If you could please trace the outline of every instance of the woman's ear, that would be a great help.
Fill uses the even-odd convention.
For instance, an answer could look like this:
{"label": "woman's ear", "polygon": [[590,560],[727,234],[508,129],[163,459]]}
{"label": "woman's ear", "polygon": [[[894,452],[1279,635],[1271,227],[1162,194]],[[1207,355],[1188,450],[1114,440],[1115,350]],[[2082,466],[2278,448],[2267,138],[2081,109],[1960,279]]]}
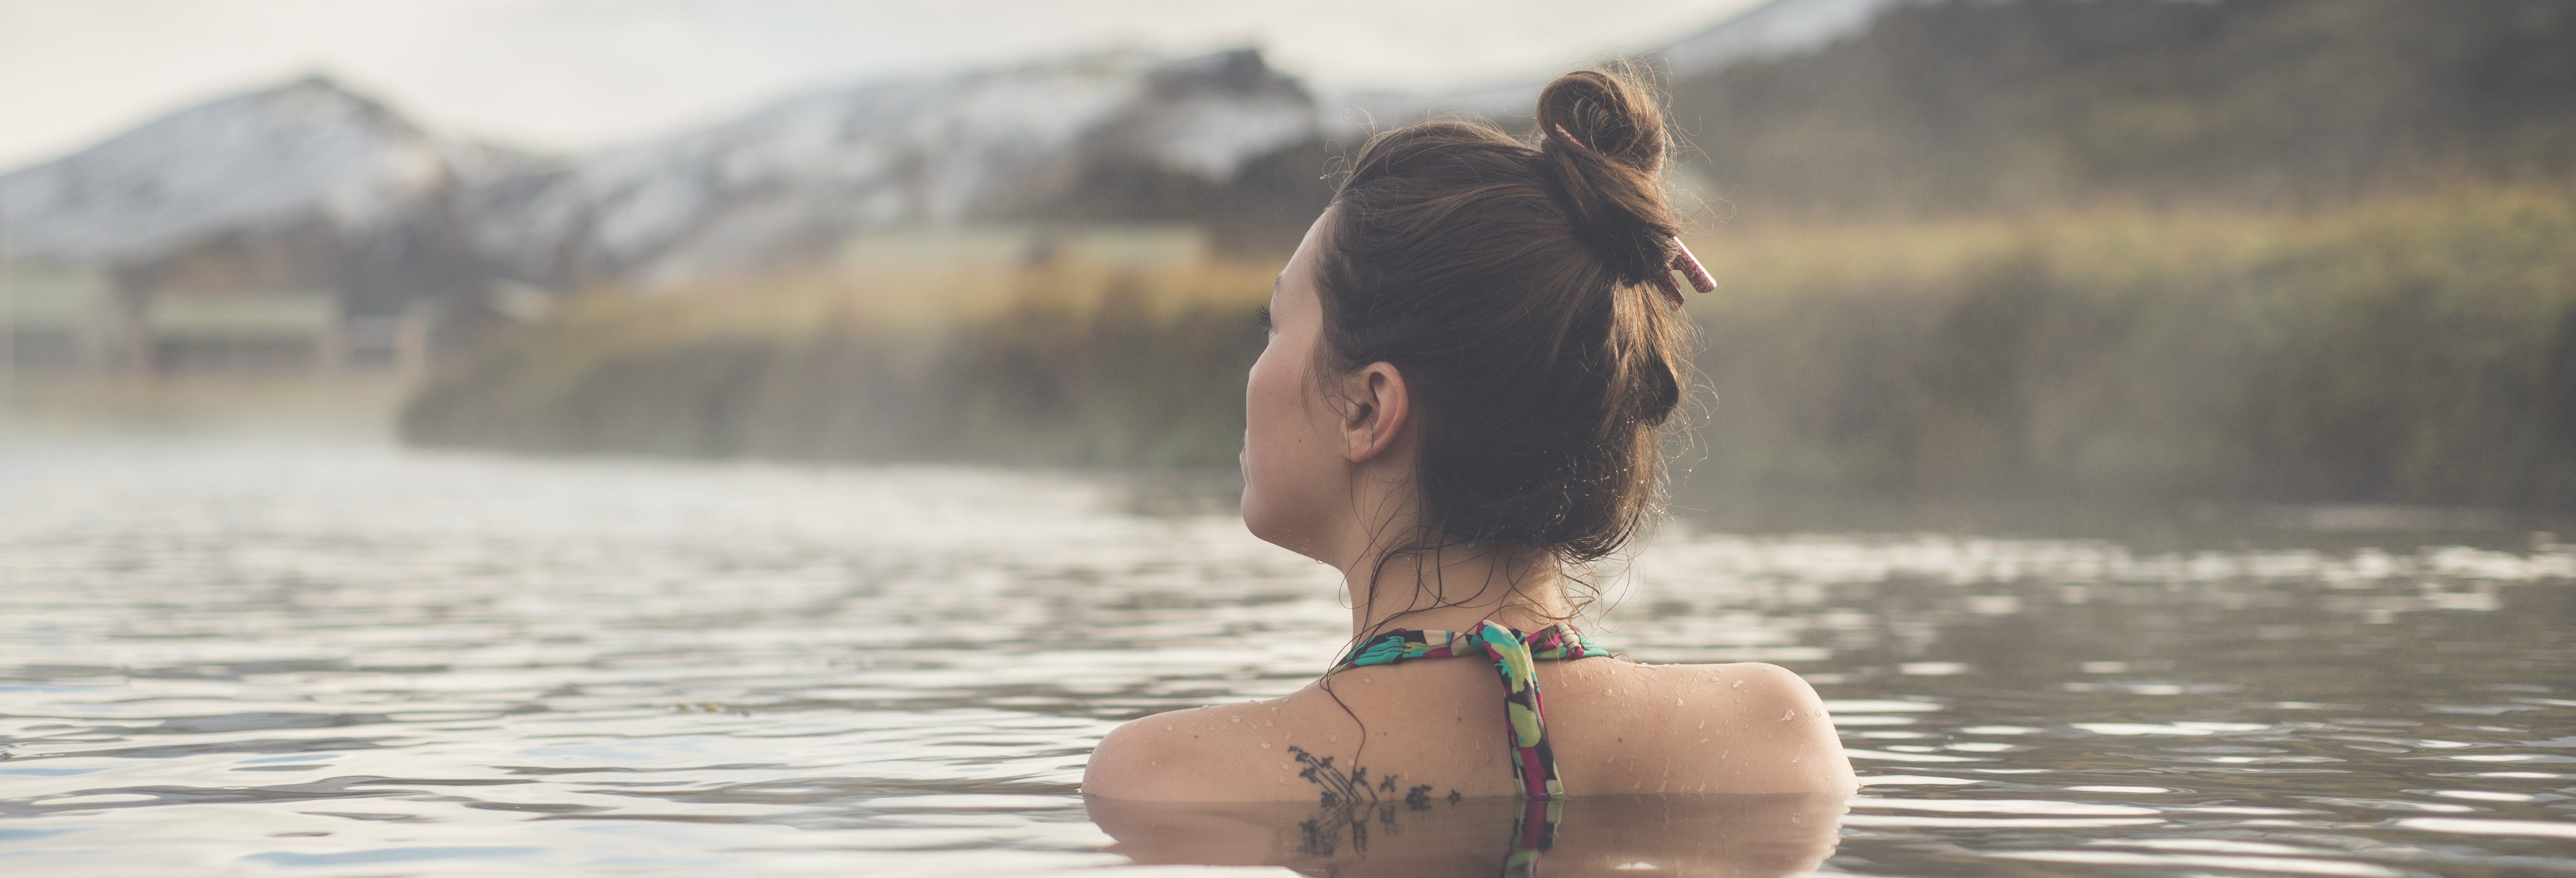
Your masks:
{"label": "woman's ear", "polygon": [[1350,378],[1348,405],[1342,412],[1346,459],[1355,464],[1364,463],[1381,455],[1394,445],[1409,421],[1410,409],[1409,393],[1401,374],[1390,363],[1376,362],[1368,365]]}

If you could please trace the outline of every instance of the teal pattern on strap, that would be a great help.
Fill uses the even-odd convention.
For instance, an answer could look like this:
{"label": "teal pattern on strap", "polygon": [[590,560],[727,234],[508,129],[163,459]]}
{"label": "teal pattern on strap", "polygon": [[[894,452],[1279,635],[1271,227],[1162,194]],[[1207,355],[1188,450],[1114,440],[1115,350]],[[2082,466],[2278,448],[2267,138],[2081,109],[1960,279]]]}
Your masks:
{"label": "teal pattern on strap", "polygon": [[1544,711],[1535,672],[1536,661],[1576,659],[1607,654],[1571,624],[1559,623],[1527,634],[1487,621],[1471,632],[1398,629],[1369,638],[1354,647],[1326,676],[1358,667],[1394,664],[1415,659],[1480,656],[1492,661],[1506,688],[1504,703],[1517,794],[1528,800],[1559,800],[1565,796],[1546,730]]}

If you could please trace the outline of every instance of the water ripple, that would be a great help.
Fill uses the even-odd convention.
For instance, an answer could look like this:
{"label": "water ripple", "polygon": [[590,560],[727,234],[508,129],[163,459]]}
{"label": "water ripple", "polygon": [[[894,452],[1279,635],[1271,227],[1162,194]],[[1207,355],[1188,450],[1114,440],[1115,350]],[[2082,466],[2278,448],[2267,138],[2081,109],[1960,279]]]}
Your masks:
{"label": "water ripple", "polygon": [[[1125,483],[1102,476],[951,469],[530,461],[350,446],[0,445],[0,716],[0,852],[16,874],[612,874],[1081,873],[1156,859],[1153,826],[1211,816],[1087,812],[1076,785],[1091,742],[1124,718],[1171,707],[1283,693],[1311,678],[1345,633],[1330,572],[1252,541],[1230,517],[1135,513]],[[1599,636],[1641,661],[1778,661],[1819,685],[1868,787],[1846,803],[1684,801],[1580,803],[1566,813],[1546,874],[1726,867],[1749,875],[1806,868],[1865,874],[2334,875],[2569,873],[2576,843],[2576,549],[2545,535],[2210,547],[1941,535],[1732,535],[1672,526],[1625,568]],[[1387,857],[1437,838],[1506,839],[1525,816],[1475,805],[1376,837]],[[1329,824],[1295,809],[1226,816],[1247,833]],[[1449,852],[1500,863],[1508,848]]]}

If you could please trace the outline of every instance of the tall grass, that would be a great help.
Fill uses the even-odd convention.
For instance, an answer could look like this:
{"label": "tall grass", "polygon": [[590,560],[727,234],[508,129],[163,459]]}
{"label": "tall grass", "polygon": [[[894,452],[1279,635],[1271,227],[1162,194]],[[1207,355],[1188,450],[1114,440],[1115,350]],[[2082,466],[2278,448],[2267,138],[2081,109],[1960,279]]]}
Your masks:
{"label": "tall grass", "polygon": [[[1682,464],[1698,486],[1885,495],[2368,501],[2576,508],[2576,198],[2563,188],[2469,189],[2306,215],[2110,207],[1931,222],[1854,222],[1722,228],[1691,242],[1722,285],[1690,306],[1709,339],[1700,364],[1717,398]],[[1265,297],[1275,264],[1216,263],[1136,273],[1067,264],[930,278],[784,278],[658,297],[595,295],[509,337],[420,393],[405,416],[414,441],[538,450],[1169,466],[1230,465],[1240,438],[1241,377],[1262,343],[1249,314]]]}
{"label": "tall grass", "polygon": [[1936,225],[1787,229],[1716,238],[1700,248],[1716,272],[1735,281],[1700,312],[1711,340],[1703,365],[1721,397],[1707,430],[1708,471],[1722,482],[1889,493],[2349,500],[2560,507],[2576,506],[2576,202],[2565,190],[2471,190],[2300,217],[2216,211],[2068,210]]}

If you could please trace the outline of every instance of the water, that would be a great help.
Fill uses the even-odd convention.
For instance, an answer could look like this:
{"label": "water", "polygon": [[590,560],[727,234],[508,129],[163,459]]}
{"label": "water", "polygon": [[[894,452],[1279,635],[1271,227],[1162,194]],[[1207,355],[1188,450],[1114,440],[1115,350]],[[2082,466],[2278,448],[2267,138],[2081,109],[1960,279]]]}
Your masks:
{"label": "water", "polygon": [[341,445],[19,444],[0,447],[0,869],[12,875],[1009,874],[1120,871],[1133,862],[1278,863],[1343,874],[1495,874],[1515,852],[1549,875],[1693,868],[1747,875],[1803,869],[1883,875],[2517,875],[2576,873],[2576,549],[2542,535],[2315,537],[2216,550],[2103,541],[1906,535],[1726,535],[1676,525],[1638,558],[1599,639],[1641,661],[1773,661],[1805,673],[1828,698],[1868,787],[1848,803],[1780,798],[1576,801],[1547,822],[1505,802],[1430,808],[1087,809],[1076,787],[1089,744],[1120,720],[1160,709],[1283,693],[1309,680],[1347,633],[1330,571],[1255,542],[1226,514],[1174,514],[1116,479],[995,471],[515,460]]}

